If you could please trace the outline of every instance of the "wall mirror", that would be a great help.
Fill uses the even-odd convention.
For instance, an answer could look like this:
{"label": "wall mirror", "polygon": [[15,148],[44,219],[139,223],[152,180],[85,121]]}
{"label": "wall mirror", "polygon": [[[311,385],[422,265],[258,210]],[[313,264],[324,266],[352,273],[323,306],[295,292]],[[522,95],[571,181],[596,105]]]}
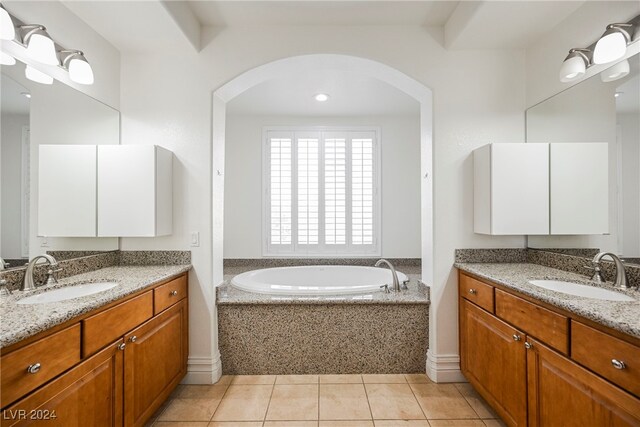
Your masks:
{"label": "wall mirror", "polygon": [[120,144],[120,115],[118,111],[56,80],[50,85],[36,83],[24,77],[25,65],[19,62],[12,66],[2,65],[0,77],[1,88],[0,193],[0,257],[9,264],[6,268],[22,268],[27,260],[38,254],[52,252],[62,258],[79,256],[118,249],[118,238],[76,238],[39,236],[37,231],[38,199],[38,147],[42,144]]}
{"label": "wall mirror", "polygon": [[[594,204],[607,203],[609,208],[609,235],[568,236],[528,236],[528,247],[554,251],[580,256],[591,257],[599,250],[616,253],[628,263],[640,264],[640,55],[636,54],[615,64],[601,72],[528,109],[526,113],[526,142],[572,143],[583,142],[605,142],[609,144],[609,195],[603,194],[602,198],[593,200]],[[628,69],[629,73],[614,79],[615,69]]]}

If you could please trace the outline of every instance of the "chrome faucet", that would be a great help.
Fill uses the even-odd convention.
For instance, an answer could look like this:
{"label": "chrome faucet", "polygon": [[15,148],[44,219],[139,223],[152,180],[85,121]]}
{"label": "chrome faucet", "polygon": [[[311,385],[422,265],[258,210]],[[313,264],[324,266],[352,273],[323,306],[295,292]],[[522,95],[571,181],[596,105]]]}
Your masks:
{"label": "chrome faucet", "polygon": [[[30,260],[28,264],[25,272],[23,282],[20,291],[29,291],[35,289],[36,285],[34,279],[34,270],[37,263],[41,258],[46,260],[52,267],[57,267],[58,264],[54,257],[48,254],[43,254],[37,256]],[[50,279],[51,277],[52,272],[47,274]],[[46,282],[49,283],[49,278]]]}
{"label": "chrome faucet", "polygon": [[614,261],[616,269],[616,277],[614,286],[617,288],[626,290],[631,288],[628,284],[627,276],[625,270],[624,265],[618,256],[610,252],[600,252],[594,257],[592,262],[597,269],[596,271],[599,271],[600,262],[603,257],[608,256]]}
{"label": "chrome faucet", "polygon": [[395,292],[399,292],[401,289],[400,285],[396,271],[394,267],[388,260],[384,259],[380,259],[375,263],[375,267],[379,267],[383,264],[387,265],[391,271],[393,280],[393,289],[391,289]]}

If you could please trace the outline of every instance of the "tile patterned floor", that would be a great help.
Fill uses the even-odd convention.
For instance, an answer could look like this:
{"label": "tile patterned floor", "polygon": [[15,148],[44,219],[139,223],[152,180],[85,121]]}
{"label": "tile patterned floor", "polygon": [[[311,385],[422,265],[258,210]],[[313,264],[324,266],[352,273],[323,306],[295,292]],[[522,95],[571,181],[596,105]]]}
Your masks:
{"label": "tile patterned floor", "polygon": [[295,375],[223,376],[219,382],[213,385],[180,385],[149,422],[146,426],[161,427],[499,427],[505,425],[487,404],[473,389],[469,384],[434,384],[423,374],[389,375]]}

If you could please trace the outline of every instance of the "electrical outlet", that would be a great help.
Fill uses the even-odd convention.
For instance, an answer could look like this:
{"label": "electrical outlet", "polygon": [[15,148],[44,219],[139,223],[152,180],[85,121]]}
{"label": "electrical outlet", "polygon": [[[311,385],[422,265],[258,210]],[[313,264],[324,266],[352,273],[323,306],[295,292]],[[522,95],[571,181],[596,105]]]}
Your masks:
{"label": "electrical outlet", "polygon": [[192,232],[191,235],[191,246],[194,247],[199,247],[199,232]]}

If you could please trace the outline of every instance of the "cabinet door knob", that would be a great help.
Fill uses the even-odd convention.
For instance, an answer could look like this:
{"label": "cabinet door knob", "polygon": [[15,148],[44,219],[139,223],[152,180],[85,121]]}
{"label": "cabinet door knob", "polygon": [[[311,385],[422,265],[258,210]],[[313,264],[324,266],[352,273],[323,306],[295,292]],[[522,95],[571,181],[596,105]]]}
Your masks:
{"label": "cabinet door knob", "polygon": [[533,346],[534,345],[528,342],[524,342],[526,343],[524,344],[526,349],[531,349]]}
{"label": "cabinet door knob", "polygon": [[514,341],[521,341],[521,339],[522,339],[520,335],[514,334],[513,337]]}
{"label": "cabinet door knob", "polygon": [[28,373],[33,374],[34,374],[40,371],[41,367],[41,365],[40,363],[36,363],[28,366],[27,371]]}
{"label": "cabinet door knob", "polygon": [[129,339],[130,342],[132,343],[136,342],[137,338],[137,336],[133,335],[135,336],[131,336]]}
{"label": "cabinet door knob", "polygon": [[120,343],[122,344],[119,344],[117,348],[122,351],[125,349],[126,345],[125,343]]}
{"label": "cabinet door knob", "polygon": [[176,296],[178,293],[178,291],[176,290],[172,290],[170,293],[171,296]]}
{"label": "cabinet door knob", "polygon": [[626,368],[626,364],[623,361],[615,359],[612,359],[611,362],[614,368],[617,369],[622,370]]}
{"label": "cabinet door knob", "polygon": [[469,293],[472,294],[477,294],[477,290],[475,289],[469,289]]}

